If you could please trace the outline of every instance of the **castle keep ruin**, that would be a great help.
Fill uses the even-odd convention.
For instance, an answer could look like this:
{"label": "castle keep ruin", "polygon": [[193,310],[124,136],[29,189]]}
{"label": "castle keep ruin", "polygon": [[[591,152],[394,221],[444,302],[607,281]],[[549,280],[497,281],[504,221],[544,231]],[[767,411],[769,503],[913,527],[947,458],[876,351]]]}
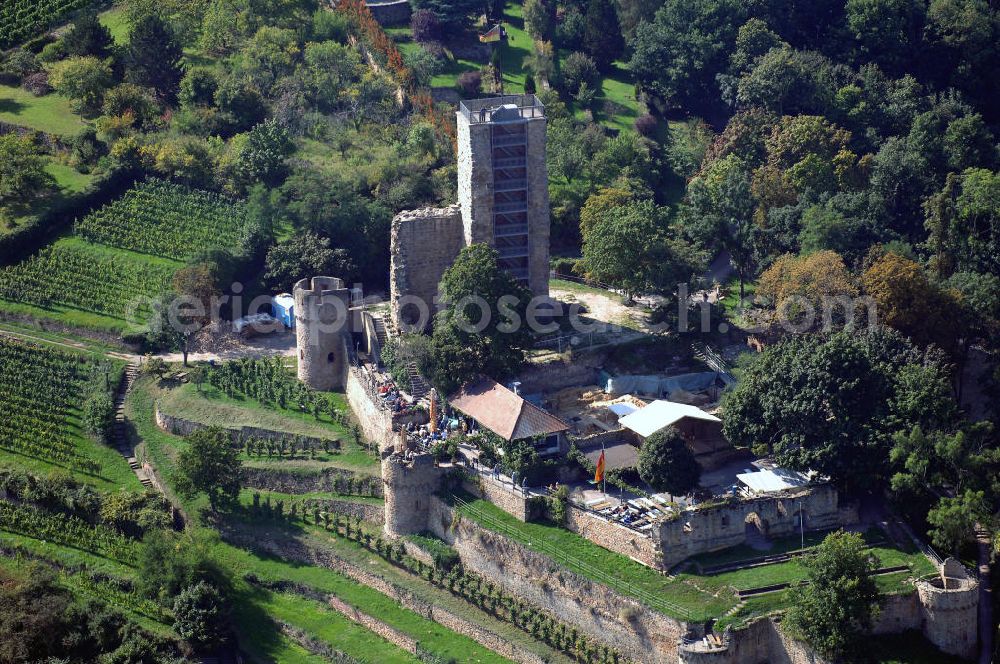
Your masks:
{"label": "castle keep ruin", "polygon": [[[458,205],[401,212],[392,222],[391,243],[390,298],[393,321],[400,327],[426,327],[431,321],[422,315],[434,313],[433,306],[440,279],[463,247],[478,243],[490,244],[499,252],[499,266],[527,286],[535,296],[548,296],[550,222],[546,157],[546,123],[544,107],[534,94],[526,94],[462,101],[457,112],[458,162]],[[422,311],[415,302],[425,303],[428,308]]]}

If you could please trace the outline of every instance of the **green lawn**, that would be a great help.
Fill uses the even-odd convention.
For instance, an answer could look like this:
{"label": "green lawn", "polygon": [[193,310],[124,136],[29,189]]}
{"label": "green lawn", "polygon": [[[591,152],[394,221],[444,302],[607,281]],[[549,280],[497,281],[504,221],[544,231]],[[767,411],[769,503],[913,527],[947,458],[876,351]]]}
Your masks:
{"label": "green lawn", "polygon": [[72,112],[68,100],[54,93],[38,97],[19,87],[0,85],[0,121],[18,125],[62,136],[74,136],[87,125],[83,120]]}
{"label": "green lawn", "polygon": [[523,12],[523,5],[519,2],[509,2],[506,6],[504,12],[505,26],[508,37],[507,41],[501,44],[502,52],[502,71],[505,94],[516,94],[523,93],[527,72],[524,61],[531,55],[533,48],[532,39],[524,29]]}
{"label": "green lawn", "polygon": [[55,178],[57,185],[63,193],[78,193],[84,190],[96,177],[92,174],[81,173],[74,168],[68,165],[50,158],[46,167],[46,171]]}
{"label": "green lawn", "polygon": [[[421,660],[381,638],[337,612],[315,601],[285,593],[275,593],[259,588],[254,588],[241,594],[241,601],[237,601],[236,617],[240,623],[242,640],[253,654],[277,661],[326,661],[308,656],[304,659],[298,657],[290,658],[282,651],[280,655],[273,651],[273,635],[267,624],[262,624],[259,609],[263,609],[271,617],[304,630],[312,636],[353,658],[389,664],[415,664]],[[282,644],[279,652],[286,649],[287,645]]]}
{"label": "green lawn", "polygon": [[341,574],[322,568],[301,566],[280,559],[252,554],[237,548],[224,545],[218,552],[224,559],[228,567],[240,574],[251,571],[261,579],[274,581],[286,579],[335,596],[367,615],[374,616],[420,642],[421,646],[446,661],[451,660],[500,664],[510,661],[481,646],[469,638],[458,634],[410,610],[401,607],[398,602]]}
{"label": "green lawn", "polygon": [[121,45],[127,44],[129,40],[130,27],[126,21],[125,17],[124,8],[120,6],[116,6],[99,14],[99,22],[109,30],[116,44]]}
{"label": "green lawn", "polygon": [[[334,467],[371,474],[379,474],[379,465],[377,460],[354,443],[353,435],[343,427],[332,422],[328,414],[321,414],[319,421],[313,416],[299,411],[268,406],[241,395],[229,397],[210,385],[204,385],[200,395],[194,385],[189,384],[173,389],[164,389],[159,396],[159,403],[163,412],[206,424],[227,427],[250,426],[308,436],[341,440],[341,454],[332,455],[329,462],[302,460],[300,465],[315,469]],[[343,394],[331,393],[327,396],[336,401],[340,410],[349,410]],[[275,467],[288,468],[299,462],[285,461],[274,461]],[[264,457],[256,461],[267,461]]]}

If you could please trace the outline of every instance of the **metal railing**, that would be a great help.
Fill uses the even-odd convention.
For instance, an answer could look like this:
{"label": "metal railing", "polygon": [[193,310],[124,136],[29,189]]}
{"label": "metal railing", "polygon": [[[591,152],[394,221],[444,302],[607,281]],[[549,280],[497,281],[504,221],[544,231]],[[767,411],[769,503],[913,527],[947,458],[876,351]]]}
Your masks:
{"label": "metal railing", "polygon": [[544,105],[535,94],[524,94],[522,95],[509,95],[462,101],[459,105],[459,113],[471,124],[493,121],[493,113],[502,107],[512,105],[516,106],[520,117],[524,119],[545,117]]}
{"label": "metal railing", "polygon": [[570,570],[578,573],[592,580],[612,588],[621,593],[639,600],[644,604],[663,613],[684,619],[691,619],[693,613],[689,610],[630,583],[617,578],[608,573],[572,556],[542,540],[534,540],[522,532],[517,531],[467,502],[457,495],[452,494],[452,498],[456,505],[471,516],[476,521],[490,529],[503,534],[554,559]]}

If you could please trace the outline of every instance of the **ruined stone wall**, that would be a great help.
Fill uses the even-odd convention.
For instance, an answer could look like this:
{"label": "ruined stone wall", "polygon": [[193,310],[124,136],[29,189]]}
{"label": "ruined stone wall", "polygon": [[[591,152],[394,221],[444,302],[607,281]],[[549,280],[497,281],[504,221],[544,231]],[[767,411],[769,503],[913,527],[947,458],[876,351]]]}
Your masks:
{"label": "ruined stone wall", "polygon": [[346,390],[346,398],[360,427],[365,438],[378,445],[379,449],[383,449],[394,444],[395,440],[391,413],[381,408],[371,400],[355,368],[351,368],[347,371]]}
{"label": "ruined stone wall", "polygon": [[536,516],[532,511],[530,501],[519,489],[512,491],[511,485],[499,483],[487,477],[483,477],[480,481],[463,481],[463,489],[468,492],[480,498],[487,500],[499,508],[523,522],[527,521]]}
{"label": "ruined stone wall", "polygon": [[571,387],[579,387],[598,384],[600,369],[607,354],[596,352],[577,357],[570,361],[562,358],[544,363],[532,363],[518,375],[517,379],[521,384],[520,391],[525,394],[552,392]]}
{"label": "ruined stone wall", "polygon": [[820,657],[804,644],[795,640],[782,631],[780,624],[769,618],[761,618],[742,628],[728,632],[729,638],[727,647],[715,649],[706,647],[700,642],[679,647],[678,664],[827,664],[826,660]]}
{"label": "ruined stone wall", "polygon": [[828,483],[801,489],[683,512],[676,519],[655,524],[652,531],[653,537],[659,540],[665,566],[670,567],[696,554],[730,547],[746,542],[746,520],[751,519],[759,523],[764,534],[769,537],[781,537],[795,534],[799,529],[797,517],[800,508],[805,515],[806,530],[833,528],[857,522],[856,508],[840,505],[836,488]]}
{"label": "ruined stone wall", "polygon": [[405,304],[413,299],[424,303],[425,329],[436,310],[434,304],[441,278],[446,270],[450,267],[465,244],[461,211],[457,204],[446,208],[429,208],[399,213],[391,222],[390,307],[394,323],[400,328],[417,323],[422,311],[414,304]]}
{"label": "ruined stone wall", "polygon": [[521,597],[592,637],[614,648],[638,664],[672,664],[677,661],[677,641],[688,629],[688,624],[663,615],[612,589],[570,572],[546,556],[502,535],[484,529],[466,519],[453,520],[453,510],[440,499],[433,497],[428,525],[432,532],[454,546],[464,567],[504,587],[507,592]]}
{"label": "ruined stone wall", "polygon": [[919,631],[922,627],[922,614],[919,599],[916,592],[909,592],[883,596],[879,614],[874,623],[872,630],[873,634],[891,634],[914,629]]}
{"label": "ruined stone wall", "polygon": [[570,505],[567,510],[566,528],[607,549],[626,556],[655,569],[659,569],[661,565],[661,557],[653,538],[621,525],[601,518],[580,508]]}

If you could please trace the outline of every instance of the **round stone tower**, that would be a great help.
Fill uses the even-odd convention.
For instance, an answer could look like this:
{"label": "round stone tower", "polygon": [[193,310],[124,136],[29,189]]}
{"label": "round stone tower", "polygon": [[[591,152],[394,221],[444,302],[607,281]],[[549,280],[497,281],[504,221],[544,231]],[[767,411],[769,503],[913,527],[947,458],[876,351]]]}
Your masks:
{"label": "round stone tower", "polygon": [[943,652],[965,658],[972,658],[977,651],[978,639],[978,605],[979,595],[978,580],[970,578],[964,567],[951,557],[943,562],[939,576],[918,582],[917,589],[924,616],[923,632],[927,638]]}
{"label": "round stone tower", "polygon": [[397,452],[385,451],[382,461],[382,475],[384,486],[385,518],[384,531],[387,536],[395,538],[406,535],[420,533],[429,529],[429,511],[431,495],[440,487],[441,471],[434,463],[433,455],[427,454],[416,454],[407,458]]}
{"label": "round stone tower", "polygon": [[350,327],[349,307],[350,303],[350,292],[341,279],[330,277],[316,277],[297,281],[293,290],[298,359],[298,378],[312,388],[325,391],[341,388],[345,385]]}

